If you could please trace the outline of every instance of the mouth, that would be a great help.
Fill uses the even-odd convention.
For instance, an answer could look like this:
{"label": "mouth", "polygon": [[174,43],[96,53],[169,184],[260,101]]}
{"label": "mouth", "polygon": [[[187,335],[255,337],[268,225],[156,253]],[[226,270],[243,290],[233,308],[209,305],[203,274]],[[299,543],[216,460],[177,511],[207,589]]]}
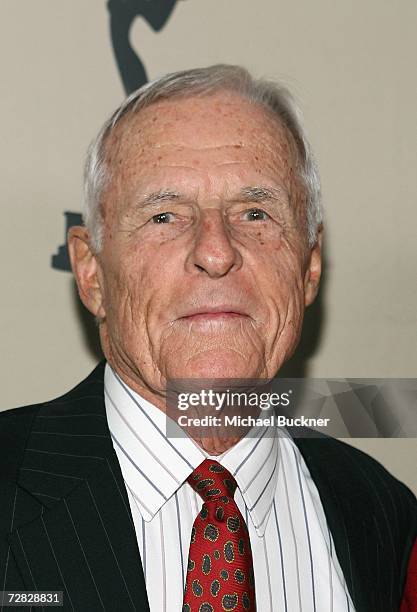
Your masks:
{"label": "mouth", "polygon": [[248,316],[241,313],[231,311],[225,311],[221,312],[207,312],[192,314],[180,318],[190,321],[212,321],[229,320],[244,317]]}
{"label": "mouth", "polygon": [[202,307],[193,310],[180,317],[181,320],[192,322],[217,321],[229,321],[240,318],[247,318],[248,315],[236,307],[221,305],[219,306],[212,306]]}

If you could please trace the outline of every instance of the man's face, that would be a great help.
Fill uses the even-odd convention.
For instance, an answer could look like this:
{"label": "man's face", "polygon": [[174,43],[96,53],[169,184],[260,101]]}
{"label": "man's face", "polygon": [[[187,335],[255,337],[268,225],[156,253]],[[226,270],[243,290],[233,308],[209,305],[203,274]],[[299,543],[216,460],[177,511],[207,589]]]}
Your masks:
{"label": "man's face", "polygon": [[319,250],[307,247],[305,220],[305,198],[295,170],[297,155],[294,141],[285,128],[261,108],[231,93],[222,92],[208,97],[158,102],[121,124],[107,143],[107,160],[112,176],[103,198],[104,224],[104,244],[98,259],[98,287],[94,305],[86,305],[101,318],[101,336],[105,354],[110,363],[135,386],[162,392],[167,378],[216,377],[272,377],[293,351],[299,338],[305,305],[314,299],[319,277]]}

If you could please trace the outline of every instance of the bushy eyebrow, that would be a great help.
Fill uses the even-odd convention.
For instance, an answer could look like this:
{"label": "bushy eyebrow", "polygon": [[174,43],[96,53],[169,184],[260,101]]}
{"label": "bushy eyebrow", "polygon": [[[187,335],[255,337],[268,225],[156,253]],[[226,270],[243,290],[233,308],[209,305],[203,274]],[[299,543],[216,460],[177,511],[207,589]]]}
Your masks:
{"label": "bushy eyebrow", "polygon": [[168,202],[177,200],[180,198],[180,194],[176,192],[168,190],[159,190],[161,191],[154,192],[146,195],[141,199],[139,203],[141,207],[156,205],[162,202]]}
{"label": "bushy eyebrow", "polygon": [[286,191],[281,188],[268,187],[260,186],[248,186],[241,189],[238,195],[238,197],[241,201],[253,203],[259,203],[271,201],[281,201],[286,198]]}

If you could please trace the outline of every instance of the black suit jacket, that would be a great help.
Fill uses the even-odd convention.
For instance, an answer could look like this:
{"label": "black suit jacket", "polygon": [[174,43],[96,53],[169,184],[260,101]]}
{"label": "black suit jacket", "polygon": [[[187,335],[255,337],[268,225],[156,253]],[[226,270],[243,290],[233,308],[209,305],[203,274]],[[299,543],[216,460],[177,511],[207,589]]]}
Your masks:
{"label": "black suit jacket", "polygon": [[[108,611],[149,610],[139,551],[125,486],[109,433],[105,411],[103,391],[104,362],[87,378],[67,394],[50,402],[0,413],[0,590],[63,590],[65,610],[89,611],[104,610]],[[357,612],[393,612],[399,609],[411,548],[417,533],[417,503],[412,493],[369,456],[334,439],[324,437],[295,439],[318,488],[340,563]]]}

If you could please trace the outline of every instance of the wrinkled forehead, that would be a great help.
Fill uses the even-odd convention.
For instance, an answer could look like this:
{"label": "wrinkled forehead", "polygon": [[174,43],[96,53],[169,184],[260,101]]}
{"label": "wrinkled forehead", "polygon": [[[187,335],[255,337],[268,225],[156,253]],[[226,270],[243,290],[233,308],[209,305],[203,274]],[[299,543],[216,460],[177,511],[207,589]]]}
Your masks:
{"label": "wrinkled forehead", "polygon": [[222,92],[205,96],[181,98],[158,101],[137,112],[126,115],[114,129],[105,142],[105,159],[107,168],[113,176],[133,161],[138,162],[141,158],[156,164],[161,156],[172,150],[181,149],[181,154],[198,152],[208,160],[216,160],[216,154],[231,148],[236,159],[252,156],[254,161],[262,162],[267,160],[273,163],[275,156],[281,168],[285,166],[294,169],[298,166],[298,150],[293,136],[283,123],[267,108],[252,102],[232,92]]}

